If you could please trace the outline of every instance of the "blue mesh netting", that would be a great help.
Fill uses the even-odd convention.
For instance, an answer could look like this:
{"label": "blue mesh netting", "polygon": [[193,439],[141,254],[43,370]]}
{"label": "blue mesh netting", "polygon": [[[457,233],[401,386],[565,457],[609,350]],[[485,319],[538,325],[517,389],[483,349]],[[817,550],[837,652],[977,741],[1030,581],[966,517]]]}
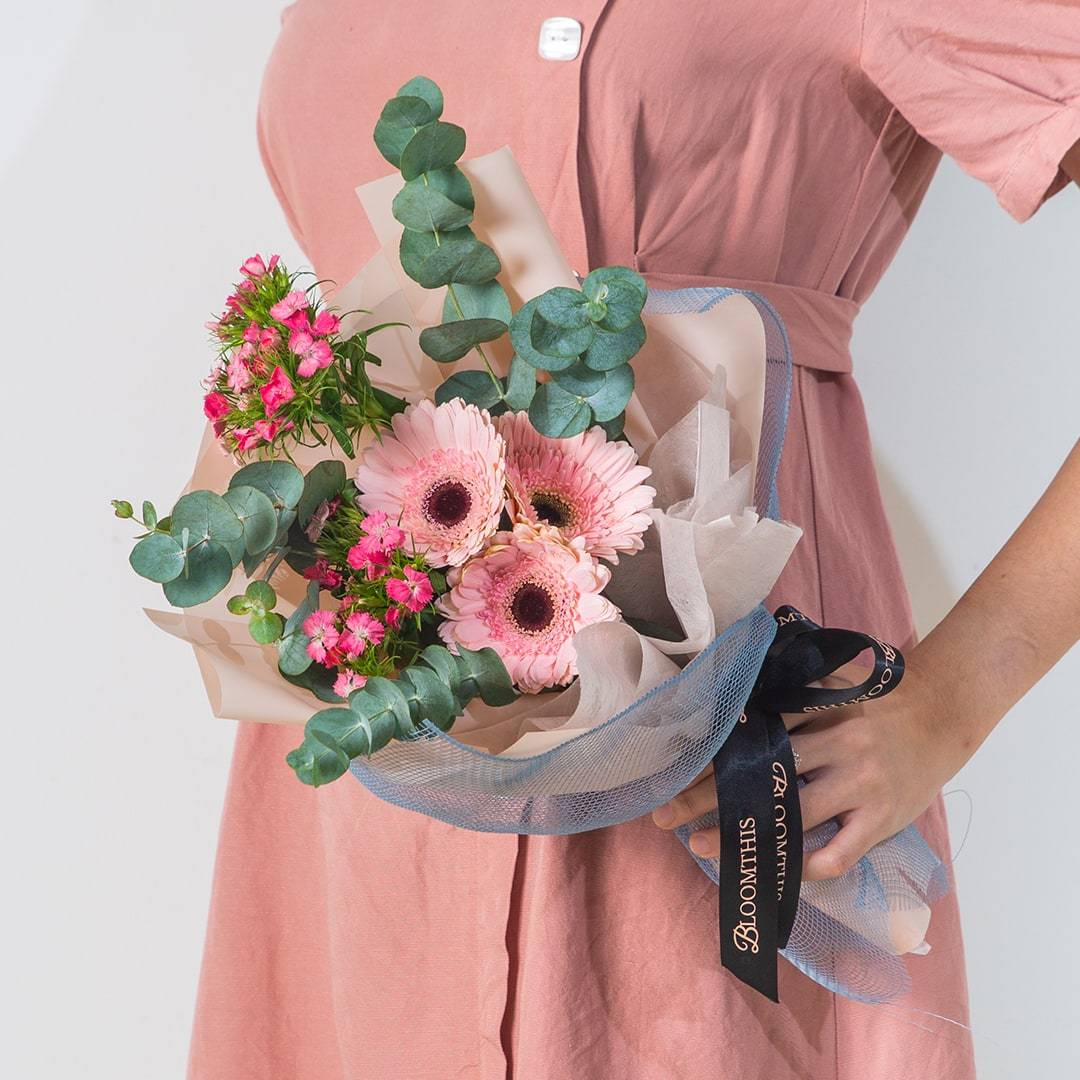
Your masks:
{"label": "blue mesh netting", "polygon": [[[679,673],[596,727],[544,753],[524,758],[497,757],[469,746],[428,723],[413,740],[392,742],[369,759],[355,759],[351,773],[380,799],[475,831],[537,834],[570,834],[624,822],[647,814],[686,787],[709,764],[739,718],[775,632],[775,621],[762,604],[722,633]],[[813,979],[838,992],[867,1001],[888,1000],[903,992],[908,983],[903,961],[890,951],[897,924],[945,891],[944,868],[916,830],[910,828],[879,847],[840,880],[804,884],[795,926],[784,956]],[[759,295],[725,288],[695,288],[651,292],[646,312],[661,314],[704,312],[732,295],[745,295],[757,308],[765,325],[767,373],[755,497],[760,513],[779,519],[776,478],[786,425],[791,379],[791,353],[785,329],[773,307]],[[715,814],[677,832],[685,845],[692,830],[717,823]],[[824,844],[829,825],[808,834],[807,846]],[[697,859],[703,870],[717,881],[718,861]]]}

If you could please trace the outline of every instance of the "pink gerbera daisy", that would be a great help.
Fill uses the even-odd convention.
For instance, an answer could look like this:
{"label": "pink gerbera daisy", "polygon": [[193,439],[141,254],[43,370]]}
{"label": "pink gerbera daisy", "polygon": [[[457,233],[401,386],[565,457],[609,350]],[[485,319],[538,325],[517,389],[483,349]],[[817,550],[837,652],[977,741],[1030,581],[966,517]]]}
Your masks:
{"label": "pink gerbera daisy", "polygon": [[424,552],[431,566],[459,565],[479,551],[496,528],[504,501],[505,462],[503,442],[486,412],[454,398],[439,406],[425,399],[393,417],[392,432],[367,450],[356,476],[360,504],[369,515],[381,511],[404,530],[416,551]]}
{"label": "pink gerbera daisy", "polygon": [[554,525],[567,540],[582,537],[591,556],[617,562],[619,552],[632,552],[643,548],[642,534],[651,522],[647,510],[651,505],[656,491],[642,482],[651,474],[649,469],[638,464],[637,454],[628,443],[609,441],[599,426],[575,436],[560,439],[544,437],[535,430],[525,412],[504,414],[497,426],[507,445],[507,480],[516,517],[531,524]]}
{"label": "pink gerbera daisy", "polygon": [[511,532],[500,532],[484,553],[448,573],[449,590],[436,604],[446,619],[438,629],[445,642],[476,650],[489,645],[498,653],[516,686],[528,694],[569,682],[577,672],[573,635],[588,624],[618,619],[620,611],[600,593],[610,579],[610,570],[589,556],[582,536],[567,542],[555,527],[517,523]]}

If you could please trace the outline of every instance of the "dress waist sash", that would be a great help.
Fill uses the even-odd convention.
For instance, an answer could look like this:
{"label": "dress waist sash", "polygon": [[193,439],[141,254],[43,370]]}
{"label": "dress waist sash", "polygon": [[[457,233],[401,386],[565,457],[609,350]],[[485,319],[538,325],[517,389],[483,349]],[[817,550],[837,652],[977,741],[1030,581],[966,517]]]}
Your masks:
{"label": "dress waist sash", "polygon": [[850,346],[854,319],[859,310],[859,304],[852,300],[814,289],[771,282],[666,273],[642,272],[650,286],[660,289],[723,287],[759,293],[775,307],[785,325],[791,342],[792,360],[797,365],[822,371],[850,373],[852,369]]}

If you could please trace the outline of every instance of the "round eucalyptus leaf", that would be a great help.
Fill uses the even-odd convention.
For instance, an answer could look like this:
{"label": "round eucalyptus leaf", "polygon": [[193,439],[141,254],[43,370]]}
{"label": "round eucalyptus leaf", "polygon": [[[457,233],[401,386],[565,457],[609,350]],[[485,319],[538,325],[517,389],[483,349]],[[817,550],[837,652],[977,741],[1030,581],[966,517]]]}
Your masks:
{"label": "round eucalyptus leaf", "polygon": [[305,528],[320,505],[324,502],[329,502],[341,493],[346,483],[347,475],[344,463],[334,458],[316,464],[304,477],[303,491],[297,505],[298,521]]}
{"label": "round eucalyptus leaf", "polygon": [[242,485],[228,490],[223,497],[241,522],[243,533],[244,549],[249,556],[265,551],[273,544],[279,526],[277,514],[268,496],[256,488],[249,485]]}
{"label": "round eucalyptus leaf", "polygon": [[424,173],[453,165],[465,151],[466,141],[465,131],[457,125],[440,121],[436,121],[419,128],[401,152],[399,167],[403,177],[408,182]]}
{"label": "round eucalyptus leaf", "polygon": [[388,100],[383,107],[380,114],[380,121],[391,126],[403,128],[419,128],[435,121],[437,118],[431,104],[419,95],[400,93]]}
{"label": "round eucalyptus leaf", "polygon": [[553,382],[539,384],[528,410],[529,419],[539,433],[552,438],[565,438],[586,430],[592,419],[592,408],[580,397],[572,394]]}
{"label": "round eucalyptus leaf", "polygon": [[505,400],[509,408],[515,411],[522,411],[528,409],[534,395],[537,386],[535,369],[528,364],[515,354],[512,358],[508,376],[506,381]]}
{"label": "round eucalyptus leaf", "polygon": [[538,307],[531,322],[530,331],[531,343],[534,349],[541,354],[561,358],[572,358],[576,360],[591,344],[596,334],[596,328],[592,322],[587,320],[584,325],[578,328],[569,328],[558,326],[546,320],[540,312]]}
{"label": "round eucalyptus leaf", "polygon": [[555,287],[537,297],[537,310],[542,317],[553,325],[567,329],[580,329],[588,325],[591,321],[589,310],[589,300],[581,291],[564,287]]}
{"label": "round eucalyptus leaf", "polygon": [[295,509],[303,493],[304,479],[299,469],[290,462],[279,460],[253,462],[237,471],[230,480],[230,490],[246,485],[256,488],[268,497],[276,508]]}
{"label": "round eucalyptus leaf", "polygon": [[443,234],[439,245],[417,264],[414,279],[425,288],[435,288],[453,283],[480,284],[490,281],[501,271],[501,264],[495,252],[487,245],[477,240],[470,229],[466,227]]}
{"label": "round eucalyptus leaf", "polygon": [[428,78],[423,76],[416,76],[408,81],[399,88],[398,97],[412,96],[422,99],[429,105],[431,112],[431,119],[437,119],[441,116],[444,106],[444,100],[442,92],[438,85]]}
{"label": "round eucalyptus leaf", "polygon": [[182,496],[174,506],[171,516],[171,535],[180,540],[187,529],[187,547],[192,548],[209,539],[229,548],[243,539],[243,525],[229,504],[224,498],[210,491],[200,490]]}
{"label": "round eucalyptus leaf", "polygon": [[145,537],[136,544],[129,557],[130,564],[137,574],[152,581],[163,584],[175,579],[183,570],[185,559],[183,549],[177,540],[169,534],[156,532]]}
{"label": "round eucalyptus leaf", "polygon": [[249,583],[245,590],[244,596],[255,605],[262,608],[266,611],[272,611],[276,604],[277,600],[276,592],[270,584],[263,580],[256,580]]}
{"label": "round eucalyptus leaf", "polygon": [[603,384],[586,398],[596,421],[602,423],[613,419],[625,410],[633,391],[635,383],[634,370],[630,365],[622,365],[605,373]]}
{"label": "round eucalyptus leaf", "polygon": [[284,619],[278,614],[271,611],[263,615],[257,615],[252,617],[249,624],[249,629],[252,637],[257,643],[265,645],[271,644],[280,639],[284,626]]}
{"label": "round eucalyptus leaf", "polygon": [[496,281],[492,280],[481,284],[471,285],[457,283],[448,288],[444,302],[442,317],[444,324],[462,319],[483,318],[497,319],[508,325],[513,317],[508,296],[502,286]]}
{"label": "round eucalyptus leaf", "polygon": [[396,168],[400,166],[401,154],[419,127],[434,120],[436,116],[430,105],[418,96],[407,95],[397,97],[387,102],[375,127],[373,135],[376,146],[385,159]]}
{"label": "round eucalyptus leaf", "polygon": [[620,332],[610,332],[598,327],[595,338],[583,357],[585,363],[594,370],[607,371],[624,364],[640,350],[646,339],[646,333],[643,321],[639,317],[630,326]]}
{"label": "round eucalyptus leaf", "polygon": [[221,544],[211,541],[204,541],[188,550],[185,569],[179,576],[164,585],[165,597],[177,607],[191,607],[205,602],[221,591],[229,582],[232,576],[234,564],[228,550]]}
{"label": "round eucalyptus leaf", "polygon": [[424,329],[419,336],[420,347],[431,358],[439,362],[452,362],[458,360],[478,344],[494,340],[506,333],[507,325],[500,320],[480,318],[462,320]]}
{"label": "round eucalyptus leaf", "polygon": [[[449,195],[434,185],[425,182],[428,177],[438,174],[432,173],[409,181],[394,198],[392,205],[393,216],[406,228],[417,231],[430,230],[452,230],[469,224],[473,216],[472,206],[462,206]],[[471,204],[471,190],[466,179],[465,186]],[[463,180],[465,175],[456,170]]]}
{"label": "round eucalyptus leaf", "polygon": [[617,280],[607,284],[608,293],[602,302],[606,310],[602,318],[598,321],[601,328],[610,331],[620,331],[629,327],[637,321],[644,304],[644,297],[632,284]]}
{"label": "round eucalyptus leaf", "polygon": [[[350,696],[350,710],[363,716],[370,722],[372,730],[371,751],[378,749],[394,735],[407,736],[416,732],[406,695],[395,681],[381,677],[373,677],[368,679],[363,690]],[[393,723],[388,736],[383,725],[388,716]]]}
{"label": "round eucalyptus leaf", "polygon": [[237,595],[229,599],[226,606],[229,613],[239,616],[250,614],[252,606],[251,602],[245,595]]}
{"label": "round eucalyptus leaf", "polygon": [[424,721],[430,721],[442,730],[447,730],[458,712],[456,700],[449,687],[429,667],[414,664],[399,675],[398,683],[406,694],[414,723],[418,725]]}
{"label": "round eucalyptus leaf", "polygon": [[337,744],[331,741],[324,743],[316,737],[305,737],[301,745],[290,752],[286,757],[286,762],[293,770],[300,781],[313,787],[317,787],[337,779],[346,773],[349,767],[349,759]]}
{"label": "round eucalyptus leaf", "polygon": [[439,241],[431,230],[423,232],[405,229],[403,233],[399,245],[399,259],[403,268],[410,278],[418,281],[421,270],[428,258],[436,252],[440,246]]}
{"label": "round eucalyptus leaf", "polygon": [[475,651],[461,647],[455,657],[461,676],[461,693],[472,691],[472,695],[479,695],[488,706],[501,706],[509,704],[517,698],[512,682],[505,666],[494,649],[486,647]]}
{"label": "round eucalyptus leaf", "polygon": [[537,300],[533,299],[524,304],[514,315],[510,323],[510,339],[517,356],[531,367],[542,370],[553,371],[561,370],[572,366],[577,360],[577,356],[565,357],[548,356],[536,350],[533,345],[531,329],[536,310]]}
{"label": "round eucalyptus leaf", "polygon": [[644,304],[648,290],[645,280],[635,271],[623,266],[600,267],[590,273],[582,283],[582,290],[590,300],[606,302],[610,286],[615,283],[628,285],[640,294],[642,304]]}
{"label": "round eucalyptus leaf", "polygon": [[442,404],[454,398],[459,398],[480,408],[490,410],[501,400],[502,386],[493,381],[487,371],[467,370],[454,373],[436,388],[435,397],[436,404]]}
{"label": "round eucalyptus leaf", "polygon": [[589,367],[581,361],[577,361],[572,367],[552,374],[552,380],[570,393],[582,397],[587,397],[601,388],[605,381],[606,375]]}

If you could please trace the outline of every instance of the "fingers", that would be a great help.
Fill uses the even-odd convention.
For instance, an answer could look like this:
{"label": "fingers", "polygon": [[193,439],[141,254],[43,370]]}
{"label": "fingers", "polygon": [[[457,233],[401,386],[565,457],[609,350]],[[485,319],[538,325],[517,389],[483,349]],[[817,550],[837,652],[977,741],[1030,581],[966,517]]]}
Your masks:
{"label": "fingers", "polygon": [[869,816],[861,813],[853,813],[842,817],[840,830],[825,846],[816,851],[807,854],[804,859],[803,878],[808,881],[823,880],[838,877],[849,871],[868,850],[880,839]]}
{"label": "fingers", "polygon": [[666,804],[656,809],[652,815],[655,825],[665,829],[673,829],[692,821],[717,808],[716,791],[711,766],[697,781]]}
{"label": "fingers", "polygon": [[701,858],[718,858],[720,853],[720,831],[718,827],[714,827],[696,832],[690,837],[689,846],[692,852]]}
{"label": "fingers", "polygon": [[804,734],[795,733],[790,736],[792,748],[796,755],[797,773],[801,776],[805,777],[830,763],[830,759],[835,757],[829,731],[818,732],[811,731]]}

